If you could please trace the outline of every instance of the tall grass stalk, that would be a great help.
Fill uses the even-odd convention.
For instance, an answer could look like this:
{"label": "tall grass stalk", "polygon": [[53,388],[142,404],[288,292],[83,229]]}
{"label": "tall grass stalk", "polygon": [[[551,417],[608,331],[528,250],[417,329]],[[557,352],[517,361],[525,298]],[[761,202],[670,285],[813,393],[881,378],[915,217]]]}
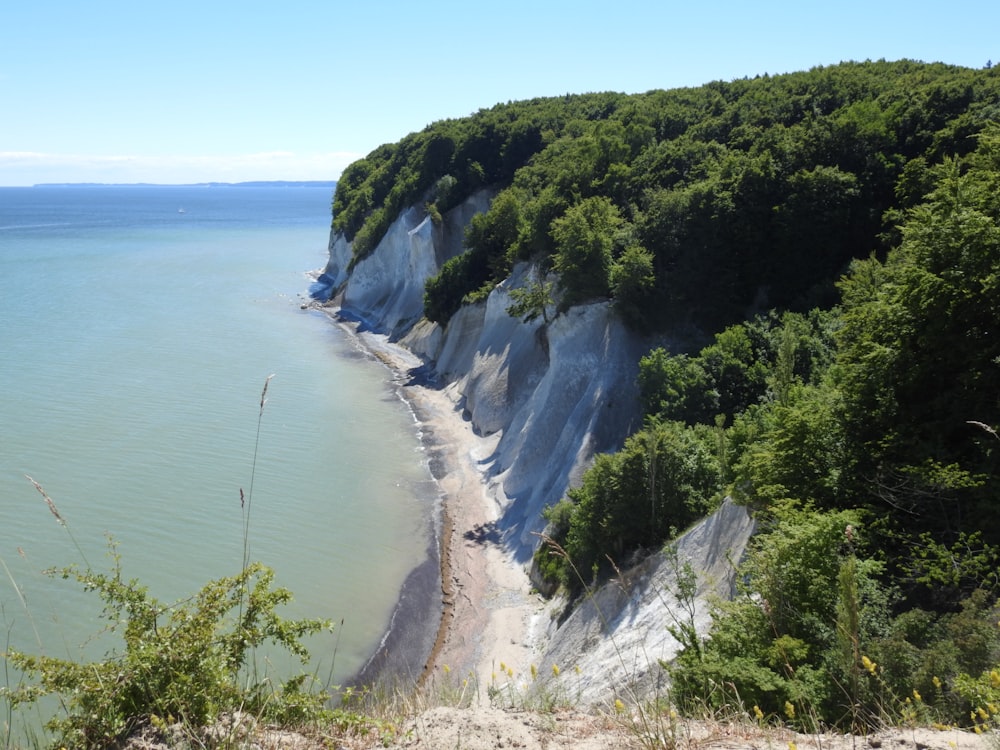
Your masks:
{"label": "tall grass stalk", "polygon": [[[258,416],[248,490],[245,495],[241,486],[240,491],[240,499],[243,524],[243,555],[241,565],[241,573],[245,574],[250,565],[250,525],[253,495],[260,441],[262,422],[269,384],[275,373],[266,376],[260,396]],[[238,622],[243,622],[244,605],[249,603],[249,581],[244,577],[244,583],[240,592],[238,610]],[[248,681],[254,682],[258,680],[256,659],[253,655],[249,661],[250,673],[247,677]],[[239,675],[234,673],[233,677],[234,681],[239,679]]]}
{"label": "tall grass stalk", "polygon": [[91,566],[84,552],[64,518],[60,513],[54,502],[39,483],[29,475],[24,476],[34,487],[41,496],[46,504],[50,512],[56,520],[66,531],[75,548],[86,566],[90,568]]}
{"label": "tall grass stalk", "polygon": [[270,381],[276,374],[266,376],[260,397],[258,416],[248,492],[245,496],[241,487],[240,491],[241,509],[243,516],[243,557],[241,569],[245,570],[250,564],[249,534],[253,494],[260,441],[262,420],[265,406],[267,402],[267,393]]}

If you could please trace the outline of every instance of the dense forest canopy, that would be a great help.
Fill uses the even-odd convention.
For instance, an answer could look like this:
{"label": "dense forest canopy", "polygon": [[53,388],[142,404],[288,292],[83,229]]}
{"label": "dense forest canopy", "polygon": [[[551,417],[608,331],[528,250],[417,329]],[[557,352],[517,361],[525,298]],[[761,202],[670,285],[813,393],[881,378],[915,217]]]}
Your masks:
{"label": "dense forest canopy", "polygon": [[962,156],[975,148],[975,134],[1000,115],[1000,72],[921,63],[879,61],[816,68],[807,72],[633,95],[597,93],[500,104],[466,118],[437,122],[352,164],[341,177],[334,200],[334,228],[352,242],[356,259],[371,251],[402,207],[425,202],[432,214],[445,211],[486,185],[501,192],[491,211],[476,221],[467,241],[468,250],[428,286],[426,313],[444,324],[458,306],[500,281],[517,259],[531,259],[562,270],[564,303],[611,296],[634,325],[657,331],[689,324],[707,335],[757,309],[829,307],[836,299],[832,282],[853,258],[885,253],[895,231],[885,212],[912,206],[927,188],[927,169],[947,155]]}
{"label": "dense forest canopy", "polygon": [[684,352],[652,347],[640,364],[639,384],[647,424],[618,453],[599,456],[578,487],[545,514],[559,555],[542,546],[535,557],[540,573],[572,593],[611,574],[621,562],[659,548],[729,495],[754,510],[760,529],[741,571],[739,596],[717,607],[707,641],[677,617],[666,623],[686,646],[672,670],[675,702],[719,707],[736,703],[803,727],[813,720],[856,729],[884,722],[917,719],[1000,727],[1000,435],[1000,70],[881,60],[639,95],[589,94],[498,105],[465,119],[439,122],[369,155],[346,170],[334,196],[334,228],[352,241],[356,260],[371,251],[402,207],[423,203],[433,218],[483,187],[496,192],[491,208],[468,226],[465,250],[426,285],[425,314],[443,325],[460,306],[481,298],[522,259],[554,275],[516,294],[512,315],[529,316],[593,300],[610,300],[627,323],[654,340],[666,330],[692,343]]}

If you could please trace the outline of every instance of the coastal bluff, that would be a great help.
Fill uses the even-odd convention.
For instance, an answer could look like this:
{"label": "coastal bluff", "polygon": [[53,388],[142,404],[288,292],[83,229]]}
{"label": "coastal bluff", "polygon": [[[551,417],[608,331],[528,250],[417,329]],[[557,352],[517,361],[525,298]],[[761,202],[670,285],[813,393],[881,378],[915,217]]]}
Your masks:
{"label": "coastal bluff", "polygon": [[[435,222],[419,205],[401,211],[378,244],[364,258],[354,259],[351,244],[339,233],[331,232],[328,262],[317,283],[341,316],[407,353],[410,377],[447,396],[455,419],[465,422],[475,446],[468,446],[488,510],[474,530],[455,528],[453,546],[476,542],[493,547],[506,571],[483,586],[491,601],[516,600],[518,611],[492,634],[518,646],[515,656],[503,656],[485,637],[456,639],[469,642],[460,652],[485,683],[501,661],[527,668],[537,666],[538,678],[532,689],[546,690],[558,671],[572,669],[577,683],[572,689],[585,704],[608,702],[609,686],[630,683],[655,690],[660,659],[670,659],[678,647],[667,631],[673,617],[669,594],[678,559],[699,572],[699,624],[708,624],[704,595],[727,593],[732,585],[731,560],[740,558],[753,528],[745,509],[729,504],[679,540],[676,558],[657,553],[596,593],[589,603],[563,618],[564,601],[543,602],[528,581],[531,558],[545,525],[542,509],[560,500],[579,481],[597,453],[618,450],[643,421],[636,382],[639,360],[651,343],[625,326],[608,302],[593,302],[527,321],[510,316],[511,291],[537,277],[538,270],[523,262],[482,301],[462,307],[444,327],[423,317],[423,287],[448,259],[461,253],[465,227],[476,213],[487,211],[493,192],[482,189]],[[477,609],[512,609],[478,601]]]}

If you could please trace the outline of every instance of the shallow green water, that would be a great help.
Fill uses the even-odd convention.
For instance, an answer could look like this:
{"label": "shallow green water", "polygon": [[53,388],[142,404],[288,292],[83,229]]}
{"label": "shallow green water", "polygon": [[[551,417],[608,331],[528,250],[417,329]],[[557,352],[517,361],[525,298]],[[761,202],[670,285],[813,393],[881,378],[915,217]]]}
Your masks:
{"label": "shallow green water", "polygon": [[[357,350],[351,340],[323,315],[299,309],[309,270],[324,265],[331,193],[316,188],[9,188],[0,190],[0,556],[0,621],[12,646],[62,655],[76,653],[97,628],[94,597],[40,573],[44,568],[88,561],[96,568],[104,567],[108,533],[118,542],[125,574],[139,578],[163,601],[184,597],[209,579],[238,572],[244,547],[240,489],[250,492],[250,556],[276,569],[278,583],[293,590],[296,602],[285,614],[343,619],[337,642],[318,646],[327,661],[336,648],[335,682],[354,673],[378,644],[407,573],[426,558],[435,494],[412,416],[392,387],[386,369]],[[40,481],[69,526],[58,524],[24,474]],[[273,372],[262,417],[255,477],[251,475],[262,385]]]}

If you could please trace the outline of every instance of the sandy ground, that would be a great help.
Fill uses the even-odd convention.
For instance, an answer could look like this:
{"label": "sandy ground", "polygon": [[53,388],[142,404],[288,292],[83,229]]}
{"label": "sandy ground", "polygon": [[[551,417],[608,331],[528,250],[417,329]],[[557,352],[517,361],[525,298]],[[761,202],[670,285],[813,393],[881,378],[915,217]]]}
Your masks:
{"label": "sandy ground", "polygon": [[526,572],[503,551],[496,524],[500,509],[485,480],[486,461],[493,452],[498,436],[479,437],[463,413],[455,386],[442,387],[413,374],[423,363],[406,350],[387,342],[386,337],[370,333],[358,333],[363,345],[391,369],[419,422],[443,499],[442,547],[441,552],[444,613],[424,680],[428,687],[461,688],[466,681],[478,689],[480,702],[485,702],[487,687],[502,675],[501,665],[517,677],[530,674],[535,639],[532,635],[544,615],[545,603],[531,588]]}

